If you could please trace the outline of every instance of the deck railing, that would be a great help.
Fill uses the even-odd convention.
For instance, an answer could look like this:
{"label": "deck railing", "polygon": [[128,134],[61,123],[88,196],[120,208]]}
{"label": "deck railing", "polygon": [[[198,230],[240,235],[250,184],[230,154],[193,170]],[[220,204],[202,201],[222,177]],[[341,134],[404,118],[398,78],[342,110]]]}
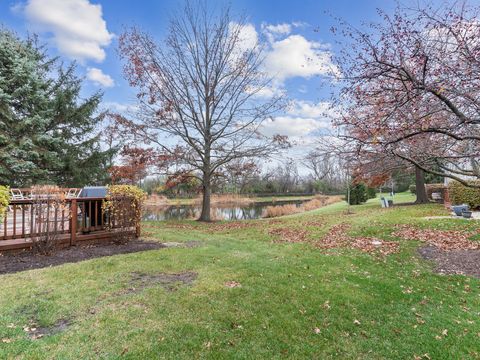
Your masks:
{"label": "deck railing", "polygon": [[[11,200],[8,209],[0,226],[0,252],[6,240],[23,239],[27,242],[35,236],[39,236],[38,229],[45,229],[45,226],[38,226],[40,221],[48,221],[48,230],[58,235],[64,240],[69,239],[69,244],[74,246],[78,239],[87,238],[93,241],[96,237],[103,238],[111,238],[117,231],[132,231],[139,237],[139,226],[126,229],[121,223],[104,211],[103,207],[104,197],[66,198],[60,206],[41,206],[41,200],[35,199],[27,199]],[[43,210],[42,217],[38,212]]]}

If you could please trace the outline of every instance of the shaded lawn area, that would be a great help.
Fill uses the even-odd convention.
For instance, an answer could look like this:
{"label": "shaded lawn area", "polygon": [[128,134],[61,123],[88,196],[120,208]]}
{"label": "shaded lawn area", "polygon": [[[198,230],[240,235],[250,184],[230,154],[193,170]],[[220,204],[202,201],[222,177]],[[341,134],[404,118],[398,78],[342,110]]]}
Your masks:
{"label": "shaded lawn area", "polygon": [[[478,230],[478,222],[463,220],[422,220],[424,216],[443,215],[446,211],[439,205],[408,206],[381,210],[378,199],[354,208],[354,214],[344,215],[345,204],[339,203],[310,212],[276,219],[232,223],[200,224],[192,221],[144,223],[144,233],[147,238],[163,242],[199,242],[197,247],[175,247],[95,259],[83,262],[1,276],[0,311],[0,358],[41,359],[120,358],[131,359],[168,358],[172,359],[217,358],[335,358],[358,359],[388,358],[422,359],[480,358],[480,279],[456,275],[442,276],[433,272],[433,265],[418,256],[419,242],[398,239],[391,235],[397,223],[411,224],[424,228]],[[309,243],[276,243],[269,233],[275,227],[307,232],[307,240],[322,238],[334,224],[350,222],[349,236],[372,236],[384,240],[399,242],[399,252],[386,256],[368,254],[352,249],[317,249]],[[397,195],[396,201],[412,201],[410,194]]]}

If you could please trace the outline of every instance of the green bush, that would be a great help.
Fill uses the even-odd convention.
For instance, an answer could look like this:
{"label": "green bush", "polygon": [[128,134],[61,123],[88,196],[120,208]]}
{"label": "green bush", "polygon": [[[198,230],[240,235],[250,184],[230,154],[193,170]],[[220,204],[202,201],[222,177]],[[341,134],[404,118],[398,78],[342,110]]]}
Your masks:
{"label": "green bush", "polygon": [[[368,199],[376,197],[376,193],[375,189],[369,188],[364,184],[362,183],[357,183],[359,184],[351,185],[350,190],[350,205],[358,205],[363,203],[367,201]],[[347,199],[348,197],[348,192],[347,194]]]}
{"label": "green bush", "polygon": [[[468,187],[463,185],[459,182],[455,181],[451,181],[448,186],[448,191],[451,203],[454,205],[464,204],[468,204],[471,208],[475,209],[480,207],[480,188]],[[467,182],[472,185],[480,186],[480,180],[472,180]]]}
{"label": "green bush", "polygon": [[376,190],[377,189],[373,188],[368,187],[366,190],[367,195],[367,199],[371,199],[376,197]]}
{"label": "green bush", "polygon": [[4,186],[0,185],[0,220],[2,220],[7,208],[8,208],[9,203],[10,199],[10,189],[8,186]]}
{"label": "green bush", "polygon": [[413,184],[409,186],[409,190],[412,194],[416,194],[416,186],[417,185]]}

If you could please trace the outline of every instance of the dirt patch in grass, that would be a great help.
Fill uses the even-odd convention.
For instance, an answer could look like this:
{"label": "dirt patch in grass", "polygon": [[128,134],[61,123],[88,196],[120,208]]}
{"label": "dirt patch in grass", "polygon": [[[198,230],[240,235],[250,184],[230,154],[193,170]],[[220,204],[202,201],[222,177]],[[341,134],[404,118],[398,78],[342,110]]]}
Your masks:
{"label": "dirt patch in grass", "polygon": [[56,266],[67,263],[74,263],[90,259],[101,257],[158,249],[166,247],[162,243],[145,241],[139,240],[135,240],[128,243],[119,245],[115,244],[104,244],[84,246],[77,246],[59,250],[49,256],[40,255],[29,252],[24,252],[12,255],[0,255],[0,274],[14,273],[27,270]]}
{"label": "dirt patch in grass", "polygon": [[480,278],[480,250],[458,250],[444,251],[434,246],[426,246],[418,249],[419,254],[425,259],[434,261],[436,265],[435,271],[442,274],[457,274],[473,276],[479,278]]}
{"label": "dirt patch in grass", "polygon": [[66,331],[71,324],[70,320],[64,319],[59,319],[53,325],[43,327],[35,325],[35,323],[30,324],[30,325],[23,328],[23,329],[30,339],[35,340],[43,337],[52,335]]}
{"label": "dirt patch in grass", "polygon": [[416,240],[425,242],[430,245],[445,251],[456,250],[473,250],[480,249],[480,242],[468,239],[475,234],[474,232],[430,229],[420,229],[407,225],[399,225],[396,230],[391,234],[394,236],[409,240]]}
{"label": "dirt patch in grass", "polygon": [[123,293],[135,293],[143,291],[146,288],[156,286],[158,285],[169,291],[176,291],[180,286],[191,285],[196,279],[198,275],[196,272],[188,272],[174,273],[156,273],[152,274],[136,272],[131,274],[132,277],[129,283],[129,288]]}

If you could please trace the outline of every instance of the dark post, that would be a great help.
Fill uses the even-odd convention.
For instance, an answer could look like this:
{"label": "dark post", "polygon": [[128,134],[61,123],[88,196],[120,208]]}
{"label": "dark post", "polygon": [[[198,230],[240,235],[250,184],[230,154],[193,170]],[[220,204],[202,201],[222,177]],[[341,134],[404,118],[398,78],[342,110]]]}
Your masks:
{"label": "dark post", "polygon": [[70,232],[71,230],[70,237],[70,244],[71,246],[75,245],[76,241],[77,223],[77,216],[78,218],[77,211],[77,202],[76,198],[71,200],[70,213]]}

